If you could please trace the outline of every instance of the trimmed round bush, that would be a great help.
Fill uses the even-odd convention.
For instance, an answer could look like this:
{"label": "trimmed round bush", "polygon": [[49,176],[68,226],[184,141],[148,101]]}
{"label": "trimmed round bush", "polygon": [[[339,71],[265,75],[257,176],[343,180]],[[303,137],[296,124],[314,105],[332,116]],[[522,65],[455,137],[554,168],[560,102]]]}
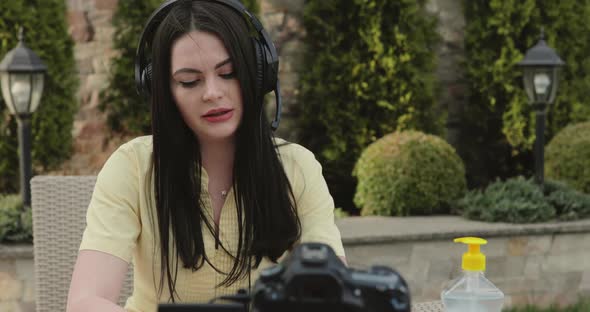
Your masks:
{"label": "trimmed round bush", "polygon": [[590,193],[590,121],[568,126],[562,129],[550,142],[546,147],[545,154],[545,171],[548,178],[565,182],[570,186],[584,193]]}
{"label": "trimmed round bush", "polygon": [[362,153],[355,166],[352,174],[358,178],[357,190],[354,197],[355,204],[361,208],[361,215],[395,215],[399,216],[416,215],[424,215],[448,212],[451,205],[464,194],[466,188],[465,171],[463,163],[452,146],[441,138],[416,131],[404,131],[389,134],[369,145]]}

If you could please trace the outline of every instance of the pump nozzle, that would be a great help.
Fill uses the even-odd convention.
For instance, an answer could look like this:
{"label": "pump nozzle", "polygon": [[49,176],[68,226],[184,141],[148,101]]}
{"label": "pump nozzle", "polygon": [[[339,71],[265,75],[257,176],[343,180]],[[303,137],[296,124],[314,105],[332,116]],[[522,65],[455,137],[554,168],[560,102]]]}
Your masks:
{"label": "pump nozzle", "polygon": [[462,261],[462,266],[463,270],[470,271],[485,271],[486,260],[484,254],[480,252],[480,245],[487,244],[487,241],[483,239],[475,237],[460,237],[462,238],[456,238],[453,242],[459,243],[463,243],[468,245],[468,251],[463,254]]}

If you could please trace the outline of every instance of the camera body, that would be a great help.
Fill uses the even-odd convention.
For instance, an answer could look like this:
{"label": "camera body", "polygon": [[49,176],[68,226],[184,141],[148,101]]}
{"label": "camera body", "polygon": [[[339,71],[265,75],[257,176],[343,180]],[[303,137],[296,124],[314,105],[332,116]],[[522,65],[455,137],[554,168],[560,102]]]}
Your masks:
{"label": "camera body", "polygon": [[404,279],[393,269],[383,266],[374,266],[367,270],[356,270],[347,268],[328,245],[320,243],[305,243],[297,246],[284,261],[274,266],[261,271],[260,275],[251,292],[252,306],[254,312],[261,312],[280,311],[284,312],[297,311],[313,312],[318,311],[370,312],[410,312],[411,308],[409,289]]}

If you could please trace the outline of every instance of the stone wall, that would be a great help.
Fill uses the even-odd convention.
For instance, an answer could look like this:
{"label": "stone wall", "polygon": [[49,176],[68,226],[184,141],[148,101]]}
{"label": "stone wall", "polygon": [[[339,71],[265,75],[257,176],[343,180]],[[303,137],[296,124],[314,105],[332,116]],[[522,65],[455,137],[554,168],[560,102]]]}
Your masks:
{"label": "stone wall", "polygon": [[440,300],[440,293],[461,271],[461,256],[467,249],[466,245],[453,243],[454,238],[466,236],[482,237],[489,241],[480,248],[486,256],[486,277],[505,293],[505,306],[532,304],[545,307],[553,304],[566,305],[575,303],[580,296],[590,296],[590,250],[587,245],[590,240],[590,220],[570,222],[519,225],[468,221],[459,217],[418,217],[398,218],[376,217],[352,217],[339,221],[349,265],[358,268],[367,268],[373,265],[385,265],[395,268],[408,281],[414,302]]}

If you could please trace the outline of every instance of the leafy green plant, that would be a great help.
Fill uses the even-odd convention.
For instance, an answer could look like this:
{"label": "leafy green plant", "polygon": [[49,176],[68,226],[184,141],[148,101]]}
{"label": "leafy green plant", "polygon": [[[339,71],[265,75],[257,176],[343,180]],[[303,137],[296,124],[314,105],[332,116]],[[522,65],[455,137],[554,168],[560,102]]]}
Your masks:
{"label": "leafy green plant", "polygon": [[[32,115],[32,149],[33,169],[37,172],[54,169],[70,156],[72,148],[72,132],[74,113],[77,108],[75,94],[78,84],[73,49],[73,42],[68,33],[65,16],[66,9],[64,0],[13,0],[9,1],[0,1],[0,58],[17,45],[17,32],[20,25],[24,30],[25,44],[41,58],[48,68],[45,78],[44,90],[38,111]],[[18,144],[15,118],[9,115],[4,100],[0,96],[0,192],[8,193],[18,191],[18,170],[19,166],[17,149]]]}
{"label": "leafy green plant", "polygon": [[547,177],[558,180],[564,181],[578,190],[590,194],[590,121],[581,123],[573,124],[568,126],[561,130],[549,143],[546,147],[545,162],[545,168]]}
{"label": "leafy green plant", "polygon": [[[151,123],[150,108],[145,99],[138,95],[135,89],[135,82],[133,69],[138,40],[145,23],[152,12],[161,4],[162,0],[126,0],[118,2],[118,6],[113,19],[113,24],[116,30],[113,39],[113,46],[119,52],[120,56],[114,59],[112,65],[112,71],[109,78],[109,87],[102,92],[100,106],[101,110],[108,112],[108,127],[115,132],[134,135],[151,133]],[[243,4],[256,14],[259,10],[258,0],[243,0]]]}
{"label": "leafy green plant", "polygon": [[587,37],[590,29],[587,17],[590,13],[590,1],[568,0],[463,0],[466,23],[465,36],[465,76],[469,95],[461,121],[463,136],[459,153],[465,161],[470,185],[483,186],[497,177],[505,178],[521,174],[528,175],[532,172],[532,148],[535,138],[535,116],[523,90],[522,70],[515,64],[521,60],[525,52],[537,42],[543,26],[547,43],[554,48],[567,65],[561,71],[556,102],[549,108],[546,134],[549,139],[558,131],[569,123],[587,120],[590,116],[587,86],[590,82],[590,63],[587,59],[587,52],[590,48],[590,40],[580,40]]}
{"label": "leafy green plant", "polygon": [[0,195],[0,242],[32,242],[32,215],[30,209],[23,211],[23,205],[21,195]]}
{"label": "leafy green plant", "polygon": [[467,193],[463,198],[458,201],[458,211],[463,214],[466,218],[490,222],[532,223],[549,221],[556,218],[560,220],[571,220],[583,218],[590,216],[590,195],[580,193],[560,182],[546,181],[544,188],[539,187],[533,180],[520,176],[503,181],[499,179],[483,190],[475,190]]}
{"label": "leafy green plant", "polygon": [[440,133],[445,115],[436,109],[434,96],[435,46],[438,41],[436,30],[436,19],[423,12],[424,1],[406,0],[395,1],[383,0],[324,0],[307,2],[304,11],[304,23],[307,34],[305,38],[306,49],[301,74],[301,90],[296,111],[299,141],[314,152],[323,166],[325,176],[337,206],[353,212],[353,197],[356,181],[350,174],[363,149],[383,135],[399,130],[418,129],[430,133]]}
{"label": "leafy green plant", "polygon": [[466,188],[465,173],[462,161],[456,154],[454,149],[441,138],[415,131],[406,131],[389,134],[368,146],[359,159],[352,174],[358,177],[358,187],[354,198],[356,204],[361,208],[361,215],[405,215],[428,214],[447,212],[452,203],[463,195]]}

